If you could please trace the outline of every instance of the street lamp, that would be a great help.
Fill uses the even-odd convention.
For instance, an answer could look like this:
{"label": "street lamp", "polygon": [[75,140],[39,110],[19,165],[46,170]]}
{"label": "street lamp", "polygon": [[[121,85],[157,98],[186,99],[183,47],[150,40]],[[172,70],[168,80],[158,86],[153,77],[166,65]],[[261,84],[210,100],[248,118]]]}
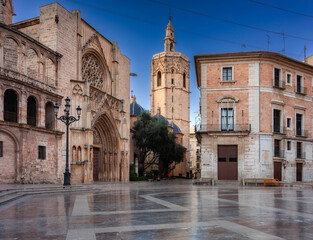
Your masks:
{"label": "street lamp", "polygon": [[58,104],[55,104],[54,109],[54,113],[56,117],[56,119],[61,121],[64,123],[65,123],[67,129],[66,130],[66,166],[64,176],[64,186],[70,186],[70,175],[71,175],[69,171],[69,125],[74,122],[79,120],[80,119],[81,111],[82,110],[80,106],[79,105],[76,109],[78,117],[78,118],[72,117],[74,116],[69,116],[70,112],[70,100],[68,96],[65,100],[66,104],[65,103],[64,115],[59,117],[57,116],[59,112],[59,108]]}

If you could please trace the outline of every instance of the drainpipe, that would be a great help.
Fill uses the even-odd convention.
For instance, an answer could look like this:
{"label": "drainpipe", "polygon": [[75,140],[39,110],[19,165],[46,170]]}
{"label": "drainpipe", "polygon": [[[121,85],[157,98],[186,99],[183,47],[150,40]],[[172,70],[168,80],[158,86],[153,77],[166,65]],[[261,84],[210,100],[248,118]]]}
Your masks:
{"label": "drainpipe", "polygon": [[[261,114],[260,110],[261,112],[261,103],[260,99],[261,101],[260,92],[261,92],[260,89],[261,91],[260,87],[261,89],[260,82],[261,68],[261,64],[264,53],[262,53],[259,61],[259,85],[258,83],[259,87],[258,85],[259,89],[259,165],[261,161],[261,149],[260,138],[261,140],[260,135],[261,131],[260,126]],[[261,170],[260,168],[259,171]]]}

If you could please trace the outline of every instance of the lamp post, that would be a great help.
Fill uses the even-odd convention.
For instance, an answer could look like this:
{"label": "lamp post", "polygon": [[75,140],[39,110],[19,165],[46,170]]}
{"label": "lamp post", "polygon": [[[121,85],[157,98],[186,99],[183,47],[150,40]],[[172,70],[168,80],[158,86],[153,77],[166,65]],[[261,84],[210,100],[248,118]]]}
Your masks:
{"label": "lamp post", "polygon": [[56,119],[62,121],[66,126],[66,166],[64,176],[64,186],[69,186],[71,185],[70,180],[69,163],[69,125],[74,122],[79,120],[80,118],[81,113],[81,109],[79,105],[76,109],[78,117],[79,118],[76,118],[72,116],[70,116],[70,100],[68,96],[65,100],[66,104],[65,105],[64,113],[66,113],[62,116],[58,117],[59,110],[59,106],[56,104],[55,103],[54,110],[54,114],[55,112]]}

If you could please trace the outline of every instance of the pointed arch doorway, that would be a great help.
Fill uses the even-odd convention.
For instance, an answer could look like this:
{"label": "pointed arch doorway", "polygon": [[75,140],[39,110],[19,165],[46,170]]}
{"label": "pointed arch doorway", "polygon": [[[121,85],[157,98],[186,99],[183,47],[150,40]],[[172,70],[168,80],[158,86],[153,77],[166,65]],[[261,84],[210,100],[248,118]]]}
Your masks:
{"label": "pointed arch doorway", "polygon": [[106,114],[102,114],[101,116],[97,118],[93,126],[93,180],[96,181],[120,181],[121,177],[120,170],[120,166],[118,154],[119,150],[119,137],[117,129],[113,121]]}

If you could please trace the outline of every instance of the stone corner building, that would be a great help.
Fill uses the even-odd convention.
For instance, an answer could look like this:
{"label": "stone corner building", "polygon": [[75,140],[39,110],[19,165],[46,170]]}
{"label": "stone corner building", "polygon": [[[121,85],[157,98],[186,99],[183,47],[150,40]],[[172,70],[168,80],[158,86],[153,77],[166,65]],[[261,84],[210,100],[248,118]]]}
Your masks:
{"label": "stone corner building", "polygon": [[222,180],[242,180],[248,178],[273,178],[288,182],[303,181],[313,181],[312,144],[312,88],[313,66],[274,52],[257,51],[255,52],[246,52],[196,55],[195,61],[197,84],[201,91],[200,104],[201,124],[197,129],[197,135],[201,142],[201,180],[207,179]]}
{"label": "stone corner building", "polygon": [[64,100],[67,96],[71,98],[71,115],[76,116],[76,108],[79,104],[82,109],[81,119],[70,126],[70,167],[72,183],[89,183],[95,180],[104,181],[128,181],[129,121],[129,108],[123,106],[129,106],[129,86],[130,60],[122,54],[116,42],[111,42],[81,18],[80,10],[70,12],[57,3],[44,6],[40,8],[40,16],[35,18],[12,24],[13,6],[11,0],[0,4],[0,156],[0,182],[10,183],[17,182],[40,182],[59,183],[63,181],[63,174],[65,167],[65,125],[61,122],[56,120],[53,111],[54,104],[58,102],[62,115],[64,107]]}

